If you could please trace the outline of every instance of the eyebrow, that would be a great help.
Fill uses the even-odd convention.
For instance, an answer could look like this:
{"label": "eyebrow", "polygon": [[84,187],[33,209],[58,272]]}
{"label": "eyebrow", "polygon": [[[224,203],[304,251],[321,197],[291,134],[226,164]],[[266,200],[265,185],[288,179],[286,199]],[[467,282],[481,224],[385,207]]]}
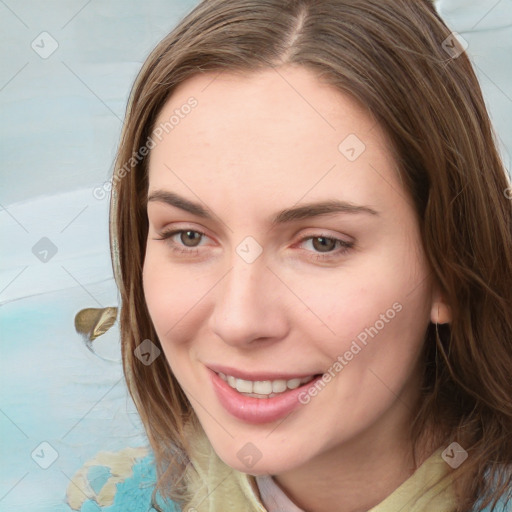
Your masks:
{"label": "eyebrow", "polygon": [[[328,200],[324,201],[311,203],[285,209],[277,213],[271,220],[272,225],[284,224],[305,219],[339,213],[344,213],[353,214],[362,213],[374,215],[379,215],[379,213],[371,207],[362,205],[356,205],[345,201],[335,200]],[[147,198],[148,202],[154,201],[167,204],[183,210],[202,218],[213,220],[214,216],[211,211],[200,204],[191,201],[172,192],[163,190],[154,190]]]}

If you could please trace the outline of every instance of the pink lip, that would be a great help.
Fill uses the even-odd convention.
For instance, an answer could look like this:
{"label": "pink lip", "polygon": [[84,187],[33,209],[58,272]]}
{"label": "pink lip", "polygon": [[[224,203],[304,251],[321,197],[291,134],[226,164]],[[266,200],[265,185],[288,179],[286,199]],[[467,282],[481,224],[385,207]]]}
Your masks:
{"label": "pink lip", "polygon": [[207,368],[214,371],[216,373],[221,373],[245,380],[254,381],[277,380],[290,380],[296,378],[304,378],[317,374],[315,373],[289,374],[266,372],[258,372],[250,373],[238,370],[239,369],[221,365],[216,365],[206,364]]}
{"label": "pink lip", "polygon": [[[309,382],[295,389],[286,391],[274,397],[266,399],[261,399],[244,396],[231,387],[213,371],[209,370],[210,376],[214,390],[222,406],[232,415],[240,420],[255,424],[269,423],[277,420],[287,415],[302,404],[299,400],[299,395],[321,378],[321,375]],[[273,379],[260,379],[263,380],[275,380]]]}

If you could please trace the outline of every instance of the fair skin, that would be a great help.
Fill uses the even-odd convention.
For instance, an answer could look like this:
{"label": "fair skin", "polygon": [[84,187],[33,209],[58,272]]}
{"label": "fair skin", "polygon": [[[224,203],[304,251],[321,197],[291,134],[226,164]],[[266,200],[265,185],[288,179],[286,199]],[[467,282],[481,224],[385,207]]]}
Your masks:
{"label": "fair skin", "polygon": [[[414,472],[407,431],[420,383],[420,353],[428,321],[447,322],[449,313],[440,298],[421,245],[418,223],[411,200],[401,185],[387,139],[376,121],[352,99],[320,81],[307,69],[285,66],[245,75],[209,73],[194,76],[179,86],[161,111],[156,124],[164,122],[193,95],[199,104],[151,149],[149,169],[149,195],[158,190],[170,191],[209,210],[209,219],[157,200],[148,201],[149,229],[143,275],[146,302],[166,358],[189,399],[215,451],[226,464],[244,473],[270,474],[295,503],[308,512],[340,511],[362,512],[378,504]],[[208,365],[225,365],[245,371],[311,375],[324,373],[365,329],[377,325],[378,332],[314,398],[277,422],[254,423],[237,418],[223,407],[212,387]],[[337,212],[271,225],[271,219],[284,209],[335,199],[375,211]],[[351,133],[367,146],[357,159],[350,161],[337,147]],[[251,264],[237,253],[237,246],[250,235],[263,251]],[[249,470],[236,453],[249,442],[258,448],[262,458]],[[376,323],[395,303],[402,307],[386,322]],[[158,240],[164,230],[185,230],[166,240]],[[348,250],[332,239],[353,243]],[[172,252],[172,245],[189,253]]]}

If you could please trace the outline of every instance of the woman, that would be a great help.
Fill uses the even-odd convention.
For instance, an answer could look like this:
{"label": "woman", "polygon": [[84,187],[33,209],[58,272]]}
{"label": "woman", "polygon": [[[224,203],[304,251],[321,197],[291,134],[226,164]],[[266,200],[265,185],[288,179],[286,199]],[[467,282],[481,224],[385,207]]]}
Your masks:
{"label": "woman", "polygon": [[[117,158],[111,209],[111,249],[122,302],[120,322],[125,376],[150,440],[157,472],[153,507],[184,510],[409,511],[455,512],[489,510],[498,502],[505,507],[512,487],[512,379],[512,244],[511,205],[506,174],[498,156],[490,123],[475,74],[462,47],[427,0],[321,0],[208,0],[199,5],[152,51],[134,84]],[[143,462],[151,472],[152,457]]]}

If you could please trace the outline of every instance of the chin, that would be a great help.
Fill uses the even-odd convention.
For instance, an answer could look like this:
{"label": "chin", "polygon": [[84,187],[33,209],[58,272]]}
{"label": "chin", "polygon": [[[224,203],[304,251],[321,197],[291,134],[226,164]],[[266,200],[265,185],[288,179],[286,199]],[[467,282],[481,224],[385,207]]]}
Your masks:
{"label": "chin", "polygon": [[[215,450],[218,456],[226,465],[239,472],[254,476],[267,475],[273,475],[283,473],[291,470],[307,462],[302,456],[300,460],[292,457],[287,457],[287,454],[281,453],[277,457],[275,454],[268,457],[260,455],[262,457],[253,464],[244,464],[242,450],[232,451],[232,445],[227,453]],[[248,441],[244,446],[251,445]],[[250,454],[250,449],[246,451]]]}

